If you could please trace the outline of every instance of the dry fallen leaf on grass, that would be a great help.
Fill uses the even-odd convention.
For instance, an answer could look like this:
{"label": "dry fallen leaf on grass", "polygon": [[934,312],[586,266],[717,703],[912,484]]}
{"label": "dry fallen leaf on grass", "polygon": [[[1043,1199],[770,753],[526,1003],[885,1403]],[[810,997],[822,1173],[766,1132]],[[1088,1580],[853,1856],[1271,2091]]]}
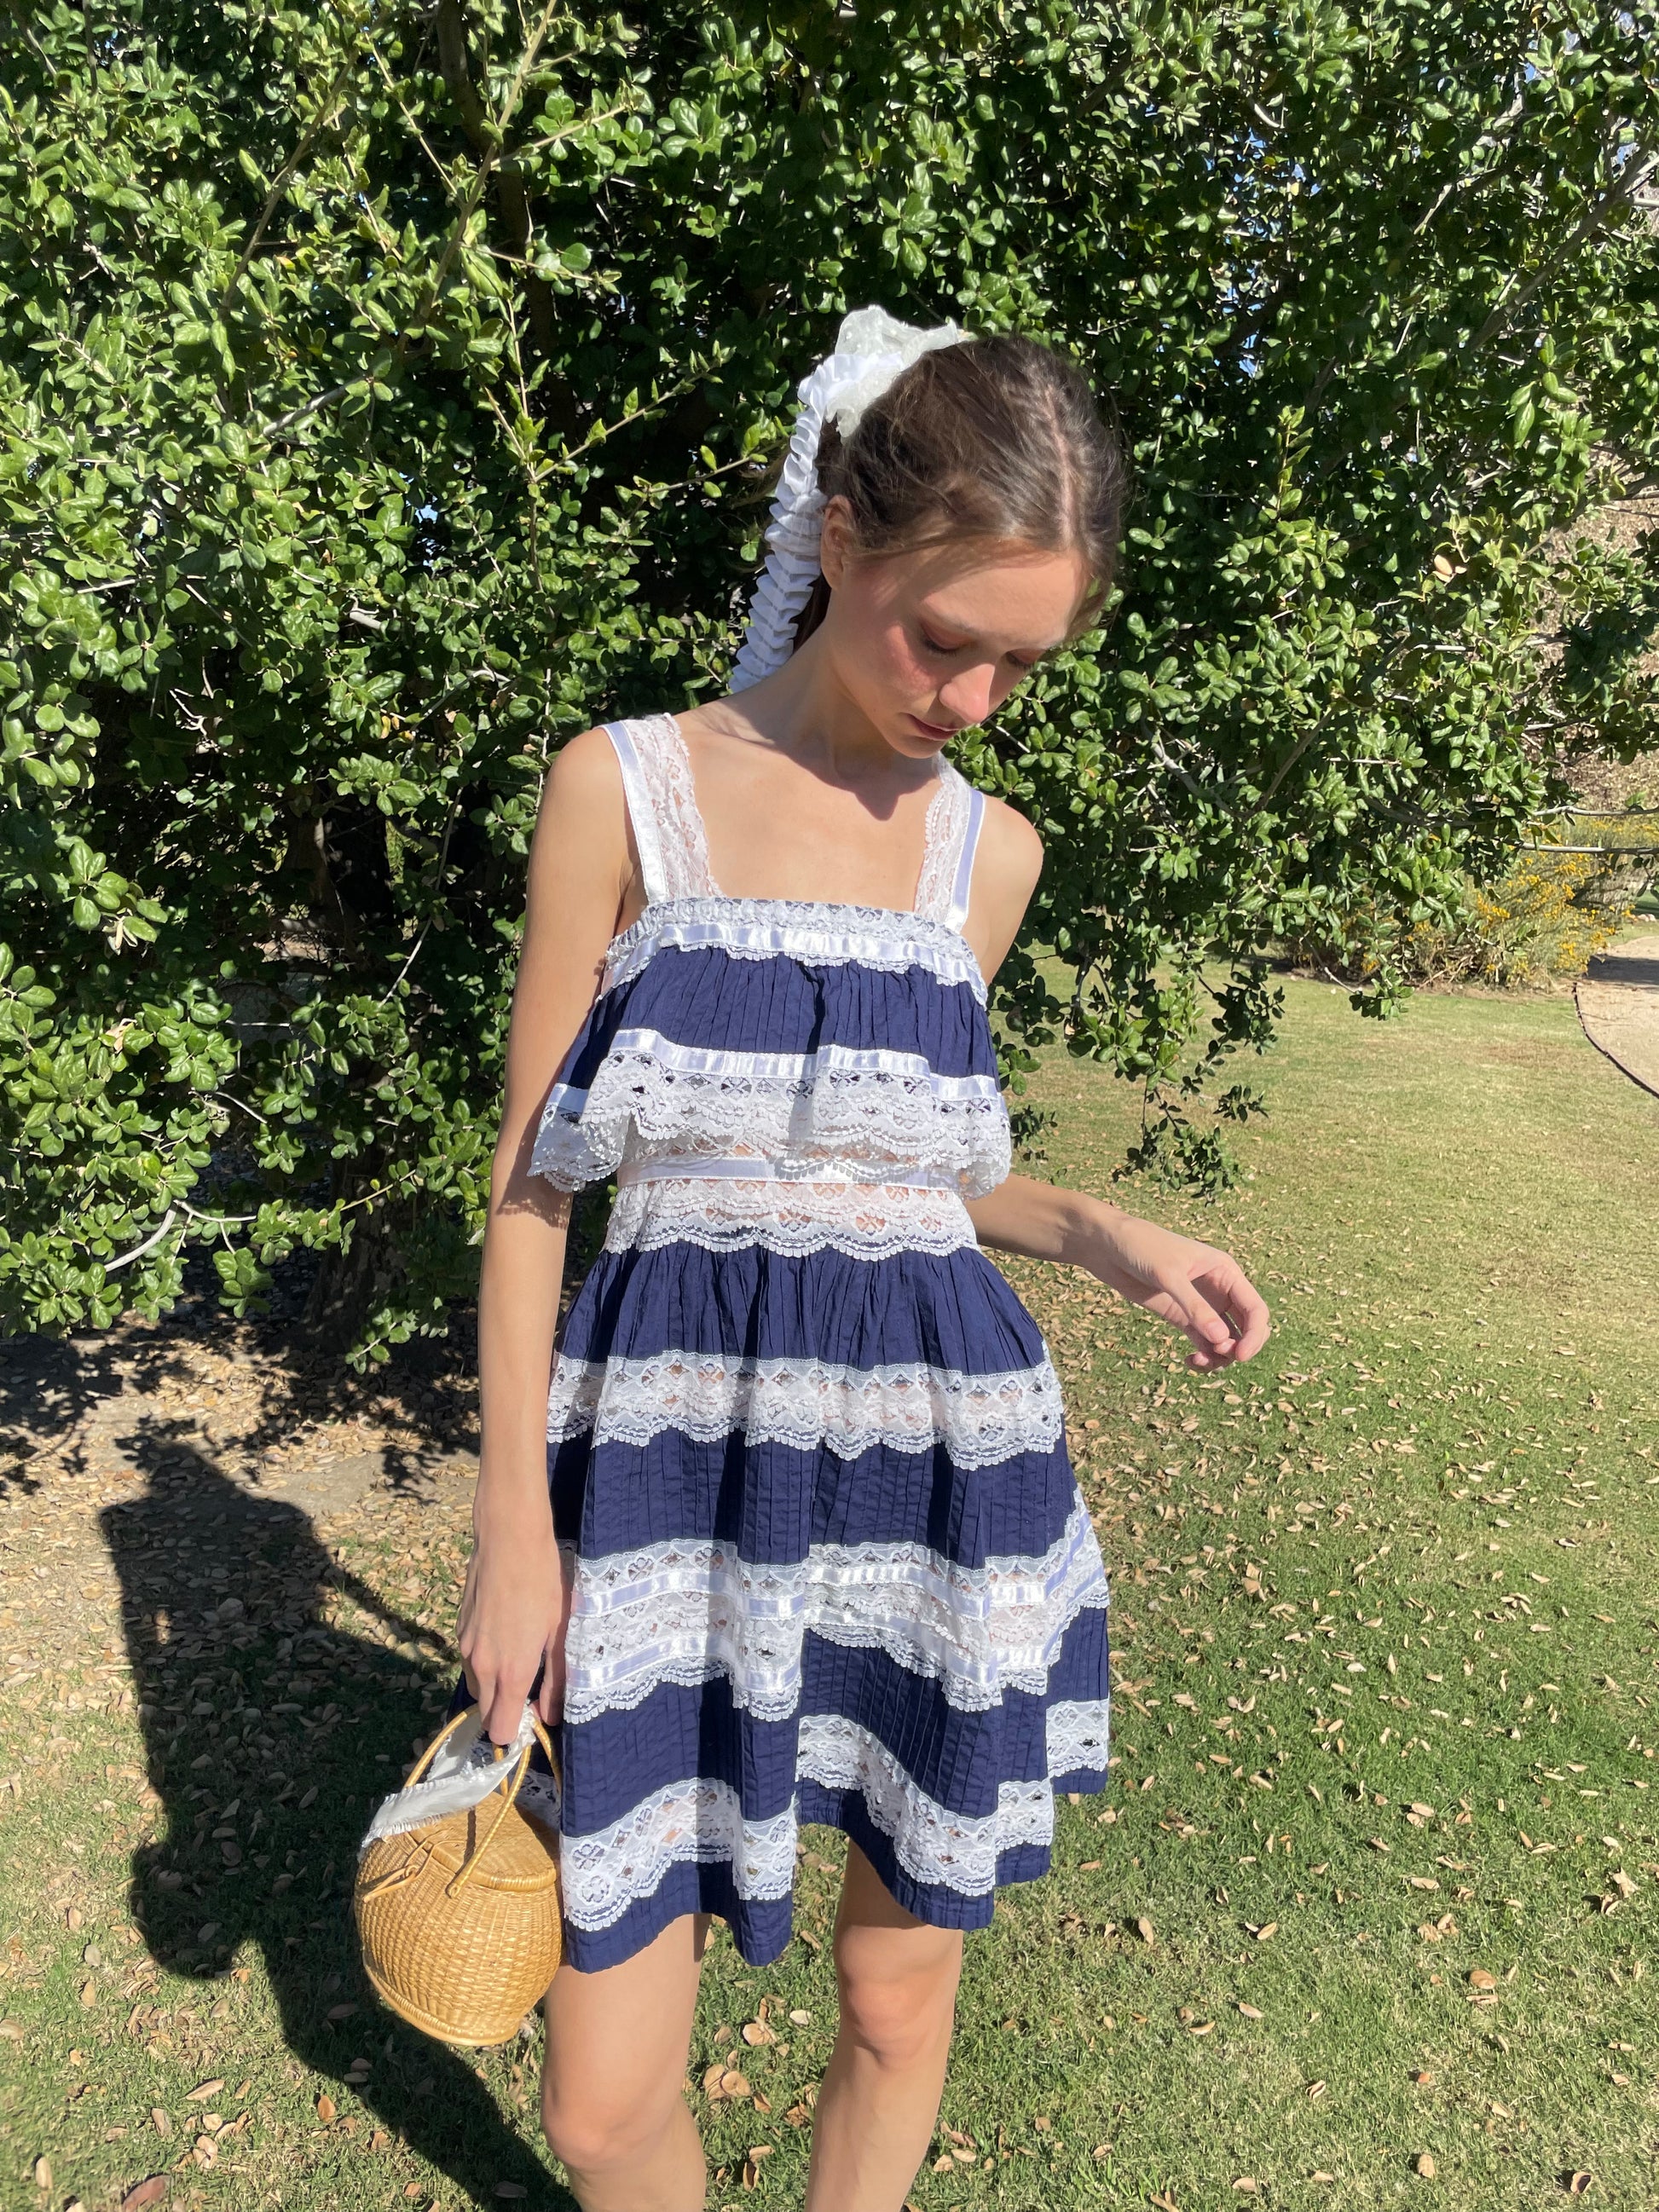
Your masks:
{"label": "dry fallen leaf on grass", "polygon": [[1498,1985],[1496,1977],[1487,1971],[1480,1968],[1471,1969],[1467,1978],[1470,1986],[1478,1990],[1494,1990]]}
{"label": "dry fallen leaf on grass", "polygon": [[1138,1934],[1142,1941],[1150,1947],[1155,1945],[1157,1940],[1154,1927],[1149,1917],[1141,1916],[1137,1917],[1133,1924]]}
{"label": "dry fallen leaf on grass", "polygon": [[1585,2195],[1593,2185],[1593,2176],[1589,2171],[1580,2170],[1573,2172],[1568,2178],[1567,2185],[1568,2193],[1577,2196]]}
{"label": "dry fallen leaf on grass", "polygon": [[1242,2015],[1251,2020],[1260,2020],[1264,2016],[1261,2008],[1244,2002],[1239,2002],[1237,2008]]}
{"label": "dry fallen leaf on grass", "polygon": [[169,2185],[167,2177],[157,2173],[140,2182],[122,2198],[119,2212],[148,2212],[148,2209],[161,2203],[167,2198]]}
{"label": "dry fallen leaf on grass", "polygon": [[331,2098],[325,2093],[316,2100],[316,2110],[319,2119],[326,2125],[336,2118],[337,2108]]}
{"label": "dry fallen leaf on grass", "polygon": [[1436,2162],[1431,2153],[1425,2151],[1417,2154],[1413,2162],[1414,2171],[1422,2178],[1431,2179],[1435,2178],[1437,2170]]}

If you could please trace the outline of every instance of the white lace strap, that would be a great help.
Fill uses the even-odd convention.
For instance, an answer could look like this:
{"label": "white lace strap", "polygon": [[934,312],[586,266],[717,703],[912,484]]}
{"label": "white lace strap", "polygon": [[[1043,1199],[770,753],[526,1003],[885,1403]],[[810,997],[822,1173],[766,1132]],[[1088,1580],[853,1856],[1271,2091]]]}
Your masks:
{"label": "white lace strap", "polygon": [[623,782],[625,799],[637,848],[647,906],[657,902],[669,895],[658,822],[643,763],[634,739],[632,726],[624,720],[603,725],[617,753]]}
{"label": "white lace strap", "polygon": [[985,807],[985,793],[976,787],[970,787],[966,818],[963,829],[949,904],[944,918],[946,927],[960,932],[965,924],[969,909],[971,875]]}

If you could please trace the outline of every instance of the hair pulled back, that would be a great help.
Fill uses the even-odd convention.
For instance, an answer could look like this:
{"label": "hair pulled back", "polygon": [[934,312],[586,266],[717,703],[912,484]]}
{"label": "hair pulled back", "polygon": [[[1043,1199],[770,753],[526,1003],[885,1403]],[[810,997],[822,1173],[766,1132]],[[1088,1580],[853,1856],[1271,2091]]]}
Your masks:
{"label": "hair pulled back", "polygon": [[[1087,629],[1109,592],[1129,485],[1123,449],[1080,369],[1044,344],[1018,334],[973,337],[923,353],[866,409],[847,439],[827,421],[818,447],[816,473],[825,501],[842,495],[850,507],[854,543],[867,556],[892,555],[957,539],[1024,544],[1042,551],[1079,555],[1091,579],[1073,629]],[[820,574],[796,624],[797,647],[823,620],[830,592]]]}

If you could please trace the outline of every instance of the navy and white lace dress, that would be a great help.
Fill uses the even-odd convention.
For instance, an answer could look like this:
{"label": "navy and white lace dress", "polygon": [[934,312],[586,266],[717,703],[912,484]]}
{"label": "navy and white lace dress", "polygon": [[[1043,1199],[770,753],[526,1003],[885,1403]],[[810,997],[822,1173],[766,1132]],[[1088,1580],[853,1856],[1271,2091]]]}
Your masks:
{"label": "navy and white lace dress", "polygon": [[1048,1870],[1057,1790],[1097,1792],[1108,1780],[1108,1588],[1097,1541],[1066,1450],[1060,1395],[1041,1330],[977,1243],[965,1204],[1007,1175],[1011,1145],[977,960],[961,933],[983,799],[941,756],[915,911],[722,895],[711,881],[688,754],[672,715],[611,725],[649,903],[610,947],[601,989],[547,1099],[533,1168],[562,1188],[617,1176],[605,1243],[566,1317],[556,1350],[547,1425],[555,1529],[574,1570],[562,1726],[562,1863],[568,1959],[584,1971],[619,1963],[689,1911],[721,1915],[751,1965],[773,1960],[788,1942],[799,1827],[825,1822],[855,1838],[900,1904],[933,1925],[986,1926],[998,1887]]}

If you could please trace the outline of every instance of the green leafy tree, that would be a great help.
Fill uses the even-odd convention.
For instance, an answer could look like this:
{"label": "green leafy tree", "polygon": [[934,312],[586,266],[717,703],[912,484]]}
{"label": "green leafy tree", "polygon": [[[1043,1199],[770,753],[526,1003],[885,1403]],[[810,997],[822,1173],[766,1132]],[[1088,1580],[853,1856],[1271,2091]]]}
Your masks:
{"label": "green leafy tree", "polygon": [[[1573,745],[1649,748],[1658,561],[1573,541],[1577,516],[1650,480],[1659,437],[1656,11],[1398,0],[1273,9],[1082,0],[592,9],[576,0],[324,0],[313,9],[188,0],[7,0],[0,15],[0,1322],[15,1329],[96,1325],[173,1299],[187,1247],[206,1243],[239,1311],[297,1246],[325,1254],[317,1303],[368,1357],[441,1317],[474,1269],[529,835],[549,755],[593,720],[708,696],[729,666],[793,386],[852,304],[1048,335],[1118,395],[1139,483],[1111,631],[1045,669],[962,763],[1045,830],[1051,860],[998,1004],[1012,1076],[1053,1033],[1146,1085],[1146,1162],[1224,1176],[1224,1125],[1255,1103],[1229,1063],[1272,1036],[1271,946],[1318,937],[1354,961],[1364,1010],[1389,1005],[1411,930],[1446,920],[1552,804]],[[1075,987],[1056,1000],[1031,956],[1058,951]]]}

